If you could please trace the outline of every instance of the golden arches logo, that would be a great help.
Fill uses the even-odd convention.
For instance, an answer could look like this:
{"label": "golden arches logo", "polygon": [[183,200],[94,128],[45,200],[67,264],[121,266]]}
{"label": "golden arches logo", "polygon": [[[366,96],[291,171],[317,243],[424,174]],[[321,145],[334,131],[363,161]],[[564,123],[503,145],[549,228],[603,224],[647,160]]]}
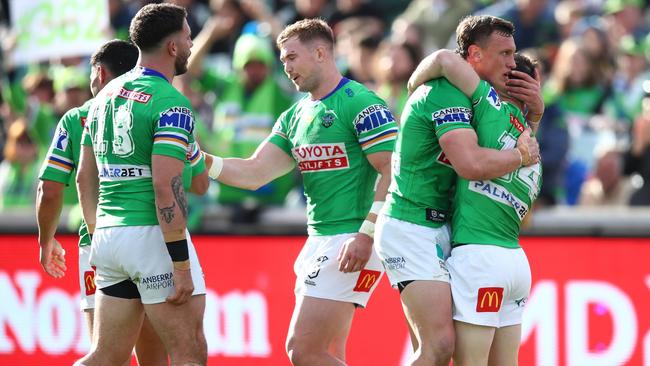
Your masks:
{"label": "golden arches logo", "polygon": [[95,293],[96,289],[96,287],[94,279],[94,275],[95,275],[93,271],[86,271],[84,274],[84,280],[86,291],[86,295],[91,295]]}
{"label": "golden arches logo", "polygon": [[503,288],[495,287],[490,287],[488,288],[479,288],[478,292],[476,310],[478,312],[498,312],[503,301]]}
{"label": "golden arches logo", "polygon": [[482,309],[485,305],[485,301],[487,297],[488,302],[487,307],[493,307],[492,303],[494,299],[495,303],[494,306],[497,307],[498,309],[499,305],[499,296],[497,292],[495,291],[484,292],[480,305]]}
{"label": "golden arches logo", "polygon": [[360,272],[355,288],[353,290],[357,292],[369,292],[381,275],[381,272],[378,271],[366,270],[365,269]]}

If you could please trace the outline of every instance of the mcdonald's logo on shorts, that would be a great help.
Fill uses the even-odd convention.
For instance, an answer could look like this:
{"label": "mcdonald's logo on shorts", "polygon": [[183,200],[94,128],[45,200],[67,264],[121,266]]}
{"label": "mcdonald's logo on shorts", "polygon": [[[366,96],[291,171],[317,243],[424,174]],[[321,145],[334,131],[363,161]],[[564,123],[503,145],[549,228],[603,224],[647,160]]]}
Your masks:
{"label": "mcdonald's logo on shorts", "polygon": [[503,288],[491,287],[486,288],[479,288],[478,293],[476,311],[479,312],[498,312],[502,304],[503,298]]}
{"label": "mcdonald's logo on shorts", "polygon": [[369,292],[370,290],[380,277],[382,272],[364,269],[360,271],[360,273],[356,285],[352,291],[359,292]]}
{"label": "mcdonald's logo on shorts", "polygon": [[94,280],[95,275],[95,271],[85,271],[83,276],[85,288],[85,292],[86,296],[93,295],[94,295],[96,291],[95,278]]}

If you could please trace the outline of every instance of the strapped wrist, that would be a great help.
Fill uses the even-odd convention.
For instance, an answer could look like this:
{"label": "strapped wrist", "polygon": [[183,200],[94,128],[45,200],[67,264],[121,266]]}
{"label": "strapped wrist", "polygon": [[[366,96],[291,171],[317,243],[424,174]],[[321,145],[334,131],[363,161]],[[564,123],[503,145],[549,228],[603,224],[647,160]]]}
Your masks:
{"label": "strapped wrist", "polygon": [[166,246],[169,254],[173,262],[175,267],[176,267],[177,262],[182,262],[189,261],[189,255],[187,239],[178,240],[170,242],[166,242]]}
{"label": "strapped wrist", "polygon": [[364,220],[361,226],[357,232],[362,233],[368,235],[369,237],[374,239],[375,225],[376,224],[368,220]]}
{"label": "strapped wrist", "polygon": [[217,156],[211,155],[212,159],[212,163],[208,173],[209,177],[210,177],[216,180],[218,178],[222,171],[224,162],[223,163],[223,158]]}

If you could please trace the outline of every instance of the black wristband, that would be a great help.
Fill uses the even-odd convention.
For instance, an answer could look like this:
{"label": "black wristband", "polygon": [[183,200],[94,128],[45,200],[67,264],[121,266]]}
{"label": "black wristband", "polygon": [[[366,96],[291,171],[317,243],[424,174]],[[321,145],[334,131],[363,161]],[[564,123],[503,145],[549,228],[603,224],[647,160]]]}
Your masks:
{"label": "black wristband", "polygon": [[167,242],[166,244],[168,252],[173,262],[180,262],[188,260],[189,258],[187,239],[183,239],[177,241]]}

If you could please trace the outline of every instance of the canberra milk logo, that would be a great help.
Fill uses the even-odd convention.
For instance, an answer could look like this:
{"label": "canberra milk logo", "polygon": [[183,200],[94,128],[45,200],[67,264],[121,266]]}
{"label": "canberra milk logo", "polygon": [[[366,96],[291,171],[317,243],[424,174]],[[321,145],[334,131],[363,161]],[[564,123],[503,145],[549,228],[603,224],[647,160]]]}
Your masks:
{"label": "canberra milk logo", "polygon": [[436,126],[440,126],[444,124],[449,123],[459,122],[469,124],[472,118],[472,111],[470,108],[462,107],[450,107],[439,110],[432,113],[432,120]]}
{"label": "canberra milk logo", "polygon": [[375,129],[395,120],[393,116],[386,106],[380,104],[376,104],[368,107],[363,110],[355,117],[354,122],[357,134],[358,134]]}
{"label": "canberra milk logo", "polygon": [[159,125],[160,128],[171,127],[182,129],[192,134],[194,125],[193,116],[191,110],[187,108],[183,107],[173,107],[160,114]]}

